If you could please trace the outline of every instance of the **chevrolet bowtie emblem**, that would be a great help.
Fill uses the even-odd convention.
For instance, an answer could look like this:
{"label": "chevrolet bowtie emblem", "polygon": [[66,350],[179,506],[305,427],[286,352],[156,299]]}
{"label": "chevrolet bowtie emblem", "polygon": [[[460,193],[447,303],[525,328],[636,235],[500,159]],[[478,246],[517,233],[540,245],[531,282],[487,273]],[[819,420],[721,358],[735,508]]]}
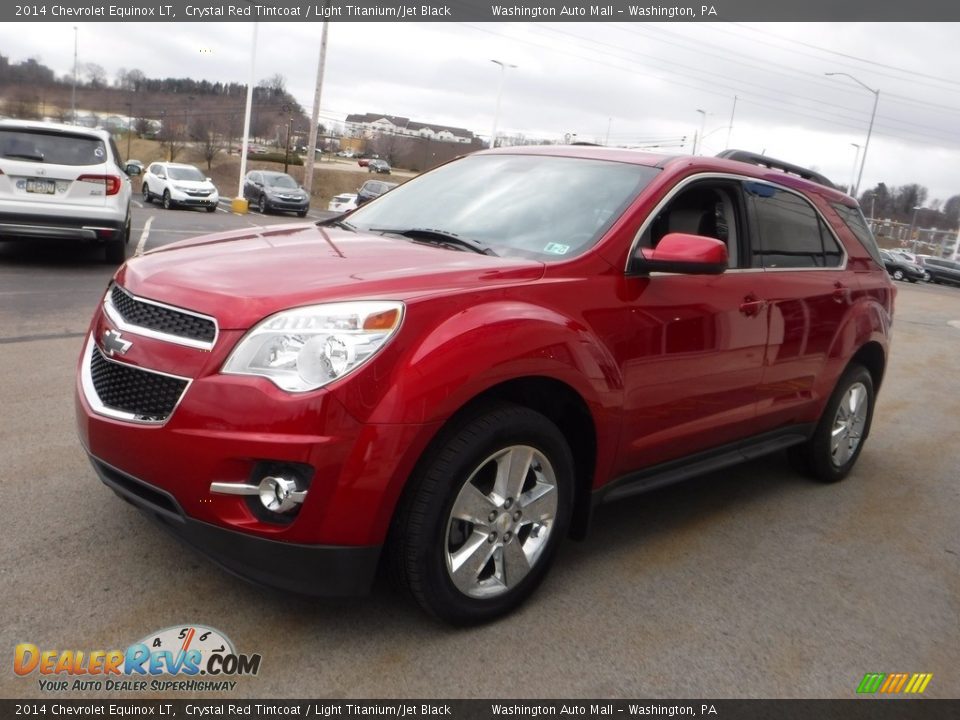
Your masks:
{"label": "chevrolet bowtie emblem", "polygon": [[104,333],[102,343],[107,355],[112,357],[117,354],[124,355],[132,345],[132,342],[123,339],[120,332],[113,330],[109,330]]}

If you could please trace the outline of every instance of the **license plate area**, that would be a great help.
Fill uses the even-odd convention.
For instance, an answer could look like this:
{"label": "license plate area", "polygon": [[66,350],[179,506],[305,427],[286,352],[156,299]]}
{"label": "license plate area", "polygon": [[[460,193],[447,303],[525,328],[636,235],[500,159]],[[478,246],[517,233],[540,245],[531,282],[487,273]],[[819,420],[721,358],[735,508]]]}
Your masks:
{"label": "license plate area", "polygon": [[38,179],[27,179],[26,184],[26,190],[28,193],[47,194],[55,194],[56,190],[56,184],[54,180]]}

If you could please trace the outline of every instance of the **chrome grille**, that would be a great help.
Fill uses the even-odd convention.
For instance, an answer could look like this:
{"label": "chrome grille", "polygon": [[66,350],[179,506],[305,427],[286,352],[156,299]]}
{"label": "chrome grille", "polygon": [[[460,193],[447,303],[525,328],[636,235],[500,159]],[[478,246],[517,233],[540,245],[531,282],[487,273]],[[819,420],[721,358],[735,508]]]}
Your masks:
{"label": "chrome grille", "polygon": [[91,346],[89,358],[89,375],[93,391],[106,413],[137,421],[158,423],[166,420],[175,408],[187,387],[190,381],[108,360],[96,345]]}
{"label": "chrome grille", "polygon": [[212,344],[216,337],[216,322],[211,319],[175,309],[171,307],[135,298],[115,284],[110,293],[109,300],[114,309],[126,324],[193,341]]}

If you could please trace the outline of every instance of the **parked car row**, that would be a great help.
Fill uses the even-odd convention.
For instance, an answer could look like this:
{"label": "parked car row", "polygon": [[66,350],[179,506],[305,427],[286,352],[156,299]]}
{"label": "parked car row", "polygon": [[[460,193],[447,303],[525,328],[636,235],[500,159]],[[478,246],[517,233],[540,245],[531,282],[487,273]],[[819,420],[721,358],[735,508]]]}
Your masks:
{"label": "parked car row", "polygon": [[960,263],[954,260],[927,255],[916,254],[900,249],[881,251],[886,269],[893,279],[914,282],[921,279],[925,281],[940,284],[951,284],[960,285]]}

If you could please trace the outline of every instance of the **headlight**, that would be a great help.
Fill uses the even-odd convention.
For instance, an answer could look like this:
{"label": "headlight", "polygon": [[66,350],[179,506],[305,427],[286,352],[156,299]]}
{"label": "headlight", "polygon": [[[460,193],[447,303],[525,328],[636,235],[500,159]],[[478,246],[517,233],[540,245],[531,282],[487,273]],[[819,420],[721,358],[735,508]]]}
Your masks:
{"label": "headlight", "polygon": [[222,373],[264,376],[282,389],[291,392],[303,392],[317,389],[351,372],[379,351],[399,328],[405,305],[395,301],[361,301],[316,305],[281,312],[262,321],[245,335],[223,366]]}

